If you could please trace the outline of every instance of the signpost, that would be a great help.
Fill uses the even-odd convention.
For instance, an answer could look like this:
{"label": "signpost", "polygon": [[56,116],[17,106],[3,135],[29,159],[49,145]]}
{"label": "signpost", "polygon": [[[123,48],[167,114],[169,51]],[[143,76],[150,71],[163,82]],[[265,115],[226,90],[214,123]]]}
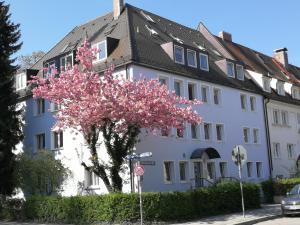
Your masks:
{"label": "signpost", "polygon": [[246,150],[243,146],[239,145],[236,145],[232,151],[232,159],[238,167],[239,172],[240,184],[241,193],[242,203],[243,217],[245,217],[245,212],[244,199],[243,192],[242,175],[242,167],[245,163],[247,160],[247,154]]}
{"label": "signpost", "polygon": [[125,158],[131,162],[132,160],[136,160],[137,161],[134,170],[135,175],[138,176],[138,186],[140,202],[140,209],[141,225],[143,225],[143,213],[142,196],[142,189],[141,176],[143,176],[144,172],[144,166],[140,163],[142,158],[150,157],[152,156],[152,152],[145,152],[145,153],[138,154],[140,155],[134,153],[131,155],[126,156]]}

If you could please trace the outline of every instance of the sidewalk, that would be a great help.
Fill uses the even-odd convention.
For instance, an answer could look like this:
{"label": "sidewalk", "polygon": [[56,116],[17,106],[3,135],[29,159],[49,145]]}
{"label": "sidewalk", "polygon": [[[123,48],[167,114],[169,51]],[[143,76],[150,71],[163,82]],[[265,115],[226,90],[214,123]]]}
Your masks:
{"label": "sidewalk", "polygon": [[262,205],[262,209],[248,210],[246,211],[246,215],[244,219],[241,213],[227,214],[225,215],[206,218],[197,221],[175,224],[178,225],[199,225],[203,224],[222,225],[248,225],[253,224],[271,219],[278,217],[281,215],[281,211],[280,204],[275,204],[277,205]]}

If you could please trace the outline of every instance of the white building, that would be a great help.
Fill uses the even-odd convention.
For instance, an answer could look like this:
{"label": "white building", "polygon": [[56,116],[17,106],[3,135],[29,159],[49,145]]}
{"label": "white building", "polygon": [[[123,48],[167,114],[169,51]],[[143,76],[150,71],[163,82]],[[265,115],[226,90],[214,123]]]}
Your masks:
{"label": "white building", "polygon": [[[182,190],[208,185],[224,178],[238,178],[237,166],[232,162],[231,150],[237,145],[243,145],[248,151],[248,160],[243,169],[243,180],[257,182],[267,179],[269,175],[268,145],[264,112],[264,98],[261,91],[249,76],[245,76],[244,63],[235,59],[222,56],[221,52],[198,30],[191,29],[161,17],[115,0],[114,5],[114,12],[98,18],[75,28],[50,50],[32,69],[38,70],[44,67],[49,67],[54,64],[58,68],[74,62],[74,56],[77,48],[87,35],[92,44],[97,46],[102,50],[95,62],[95,67],[101,74],[112,62],[116,67],[116,73],[121,73],[129,79],[139,78],[141,74],[148,78],[157,78],[178,94],[190,99],[198,98],[204,103],[195,108],[203,118],[203,123],[199,126],[186,125],[186,129],[182,137],[177,135],[177,131],[173,129],[168,135],[163,134],[159,136],[147,135],[141,135],[141,140],[136,147],[137,153],[152,151],[153,157],[142,162],[145,166],[145,173],[143,179],[143,191],[159,191]],[[89,153],[82,137],[68,131],[57,133],[50,131],[54,123],[55,106],[40,99],[32,99],[28,89],[23,99],[26,103],[26,112],[25,117],[26,125],[24,129],[25,137],[23,149],[33,153],[44,148],[54,152],[56,157],[61,159],[69,169],[73,172],[73,176],[66,182],[63,195],[73,195],[91,193],[103,193],[107,191],[100,180],[92,174],[87,173],[81,165],[82,161],[89,162]],[[124,191],[130,191],[130,184],[128,172],[124,174],[125,180]],[[99,146],[100,157],[108,157],[101,153],[104,146]],[[17,88],[21,79],[17,79]]]}

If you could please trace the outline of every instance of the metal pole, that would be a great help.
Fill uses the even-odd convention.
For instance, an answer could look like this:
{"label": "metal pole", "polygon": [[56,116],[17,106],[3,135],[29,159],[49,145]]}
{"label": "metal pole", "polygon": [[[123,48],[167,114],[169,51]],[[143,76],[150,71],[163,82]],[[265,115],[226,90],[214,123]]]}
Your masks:
{"label": "metal pole", "polygon": [[[139,191],[140,205],[140,213],[141,221],[141,225],[143,225],[143,212],[142,197],[142,187],[141,180],[141,176],[138,176]],[[138,161],[138,166],[140,165],[140,161]]]}
{"label": "metal pole", "polygon": [[244,203],[243,190],[242,179],[242,175],[241,170],[242,170],[241,166],[241,162],[240,151],[238,147],[238,166],[239,172],[240,184],[240,188],[241,192],[242,204],[243,216],[245,219],[245,210]]}

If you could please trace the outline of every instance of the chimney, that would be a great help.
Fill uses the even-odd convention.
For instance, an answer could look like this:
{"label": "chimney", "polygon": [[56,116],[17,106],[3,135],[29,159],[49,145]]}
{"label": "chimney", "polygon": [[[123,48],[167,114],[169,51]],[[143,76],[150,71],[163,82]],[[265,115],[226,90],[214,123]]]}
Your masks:
{"label": "chimney", "polygon": [[225,32],[226,31],[222,31],[218,33],[220,34],[218,36],[224,40],[227,41],[232,42],[232,37],[231,33]]}
{"label": "chimney", "polygon": [[288,57],[287,50],[288,52],[287,48],[282,48],[274,50],[274,54],[273,57],[285,67],[289,66],[288,65]]}
{"label": "chimney", "polygon": [[118,19],[118,18],[120,15],[124,6],[124,0],[113,0],[113,8],[114,20]]}

